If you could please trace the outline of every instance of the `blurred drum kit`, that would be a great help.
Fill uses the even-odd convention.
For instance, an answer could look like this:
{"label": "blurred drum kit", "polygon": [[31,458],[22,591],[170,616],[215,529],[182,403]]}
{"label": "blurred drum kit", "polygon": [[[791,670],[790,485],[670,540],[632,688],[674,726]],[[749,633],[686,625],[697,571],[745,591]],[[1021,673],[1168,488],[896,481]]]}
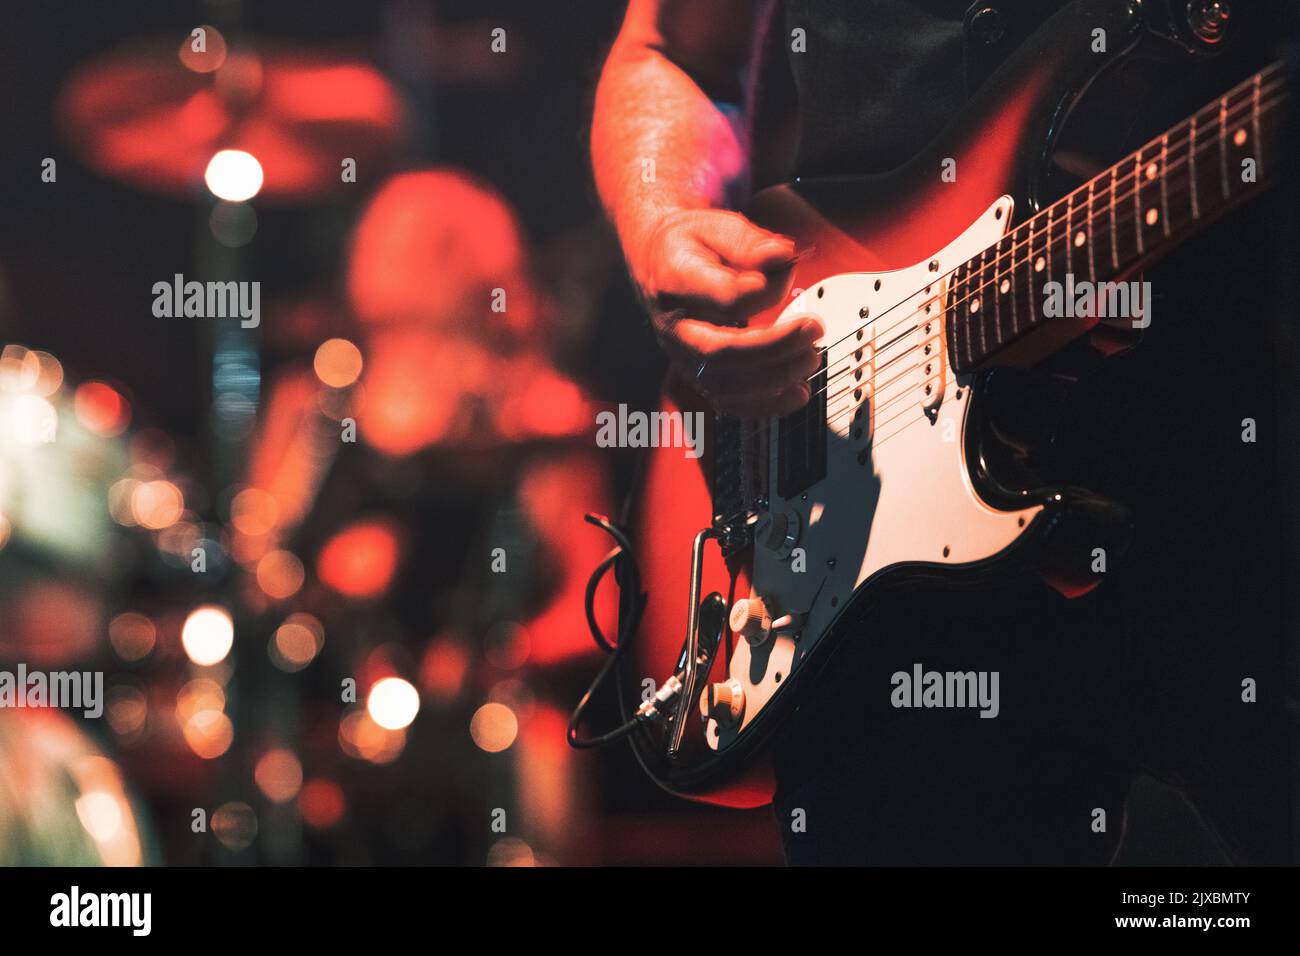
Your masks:
{"label": "blurred drum kit", "polygon": [[[247,244],[257,225],[249,200],[282,208],[353,202],[395,169],[403,156],[407,126],[401,98],[391,81],[372,65],[343,51],[246,38],[235,42],[216,27],[203,24],[184,36],[130,42],[82,64],[69,76],[55,103],[56,127],[84,166],[103,177],[149,194],[190,203],[213,239],[195,245],[193,272],[207,279],[240,281],[257,278]],[[335,294],[271,306],[266,329],[241,328],[238,321],[203,324],[211,367],[210,473],[199,483],[214,495],[245,482],[273,485],[290,466],[303,493],[290,523],[332,522],[338,507],[314,500],[339,449],[338,423],[370,391],[377,407],[414,377],[437,378],[419,364],[435,348],[471,358],[438,380],[438,392],[420,398],[454,404],[472,427],[449,430],[433,443],[467,461],[487,455],[510,471],[537,449],[575,447],[592,418],[582,392],[550,366],[537,337],[538,298],[520,272],[516,307],[493,328],[460,318],[412,323],[358,314]],[[368,376],[364,391],[354,380],[335,388],[319,371],[278,424],[274,395],[264,401],[261,364],[267,341],[284,352],[306,353],[350,330],[366,340]],[[415,186],[442,189],[478,205],[472,230],[503,201],[486,189],[441,172]],[[124,562],[95,583],[99,617],[132,569]],[[0,739],[22,740],[48,726],[17,712],[0,731]],[[14,525],[8,561],[25,561],[40,544],[20,522]],[[131,430],[99,438],[124,471]],[[23,819],[23,802],[40,796],[16,791],[0,802],[0,818]],[[143,838],[132,821],[129,847],[105,862],[144,859]],[[47,576],[76,579],[70,565],[40,548]],[[31,639],[12,633],[3,656],[31,657]],[[45,470],[73,471],[65,453],[50,446]],[[472,58],[440,66],[480,79],[481,64]],[[500,237],[521,245],[523,235],[510,215]],[[221,235],[220,225],[240,227],[252,220],[242,239]],[[470,386],[467,368],[496,369]],[[447,252],[464,252],[452,232],[442,238]],[[443,263],[463,281],[466,263]],[[71,793],[69,798],[81,812],[87,793]],[[85,658],[87,647],[68,645],[69,654]],[[385,273],[387,268],[387,258],[368,267]],[[80,734],[70,721],[60,732]],[[374,445],[384,455],[403,451]],[[219,536],[200,522],[200,534]],[[541,405],[561,411],[538,415]],[[383,368],[394,369],[386,388]]]}

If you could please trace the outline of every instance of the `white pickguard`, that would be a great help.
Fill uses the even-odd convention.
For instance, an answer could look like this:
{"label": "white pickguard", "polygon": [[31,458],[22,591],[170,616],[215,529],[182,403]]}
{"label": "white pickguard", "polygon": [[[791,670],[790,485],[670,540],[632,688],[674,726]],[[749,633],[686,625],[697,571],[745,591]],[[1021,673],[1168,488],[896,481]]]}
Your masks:
{"label": "white pickguard", "polygon": [[[965,564],[990,557],[1007,548],[1042,509],[1040,505],[1013,512],[993,510],[980,499],[971,484],[962,435],[969,398],[969,384],[958,379],[950,364],[944,326],[948,273],[1001,239],[1011,219],[1013,200],[1003,196],[946,248],[918,264],[898,271],[834,275],[797,295],[777,322],[810,312],[822,318],[828,350],[827,460],[825,478],[787,501],[778,495],[774,479],[769,490],[771,512],[797,515],[803,571],[794,570],[797,561],[755,544],[752,591],[778,613],[796,612],[805,616],[798,631],[778,632],[756,649],[737,636],[728,674],[744,689],[745,707],[739,723],[720,730],[716,720],[707,721],[709,746],[725,746],[757,715],[805,654],[820,640],[860,584],[882,569],[901,563]],[[776,441],[772,442],[770,472],[776,474]],[[850,383],[865,390],[862,401],[855,399]],[[941,395],[932,420],[924,411]],[[868,401],[870,382],[875,381],[876,401]],[[863,405],[863,419],[853,420],[857,405]],[[869,457],[860,465],[859,454],[870,445]],[[974,302],[953,304],[967,310]]]}

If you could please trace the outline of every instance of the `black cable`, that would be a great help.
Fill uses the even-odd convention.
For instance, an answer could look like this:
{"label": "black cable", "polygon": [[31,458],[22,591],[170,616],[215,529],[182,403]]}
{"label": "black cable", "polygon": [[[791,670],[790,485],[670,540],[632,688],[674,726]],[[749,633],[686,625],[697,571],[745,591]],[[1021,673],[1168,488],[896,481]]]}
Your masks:
{"label": "black cable", "polygon": [[[579,737],[578,728],[594,695],[610,674],[616,672],[624,653],[634,639],[645,603],[645,595],[641,593],[639,573],[629,540],[625,533],[603,516],[588,512],[584,520],[604,530],[617,544],[595,569],[589,579],[584,596],[584,608],[588,626],[596,643],[609,657],[575,707],[568,726],[567,737],[569,744],[576,749],[588,749],[601,746],[623,738],[635,730],[639,723],[639,717],[635,716],[609,732],[593,737]],[[598,586],[610,568],[614,568],[619,590],[617,637],[614,643],[610,642],[595,617],[594,602]],[[622,712],[622,693],[618,698]]]}

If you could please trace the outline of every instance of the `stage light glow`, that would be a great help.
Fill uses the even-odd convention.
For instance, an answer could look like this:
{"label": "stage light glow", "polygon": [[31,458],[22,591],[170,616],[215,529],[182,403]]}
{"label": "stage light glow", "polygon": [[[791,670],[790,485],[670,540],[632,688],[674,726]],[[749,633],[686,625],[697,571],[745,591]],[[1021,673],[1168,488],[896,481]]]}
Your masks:
{"label": "stage light glow", "polygon": [[225,659],[233,645],[233,622],[228,612],[223,608],[215,606],[203,606],[192,611],[183,625],[181,637],[184,650],[193,663],[203,666],[215,665]]}
{"label": "stage light glow", "polygon": [[152,530],[159,530],[169,527],[179,520],[184,510],[184,499],[180,490],[174,483],[164,480],[156,480],[137,485],[131,496],[131,512],[136,523],[142,527]]}
{"label": "stage light glow", "polygon": [[264,535],[274,529],[278,521],[278,505],[276,499],[268,492],[260,488],[248,487],[236,494],[231,503],[231,520],[236,529],[243,534],[254,536]]}
{"label": "stage light glow", "polygon": [[25,347],[15,344],[8,344],[0,352],[0,389],[8,393],[15,394],[28,391],[35,385],[40,373],[39,359]]}
{"label": "stage light glow", "polygon": [[242,150],[226,149],[217,152],[209,162],[204,175],[205,182],[212,193],[220,199],[232,202],[243,202],[256,196],[261,189],[264,181],[264,174],[260,162],[251,154]]}
{"label": "stage light glow", "polygon": [[292,596],[300,589],[305,579],[305,572],[301,561],[289,551],[277,550],[266,553],[257,563],[256,576],[259,587],[270,597],[277,600],[282,600]]}
{"label": "stage light glow", "polygon": [[341,820],[345,809],[345,800],[342,790],[333,780],[318,778],[307,782],[302,788],[299,798],[299,809],[305,823],[314,829],[323,830],[331,828]]}
{"label": "stage light glow", "polygon": [[458,694],[469,668],[468,653],[451,638],[438,638],[431,642],[423,655],[420,665],[420,682],[425,692],[440,700],[450,700]]}
{"label": "stage light glow", "polygon": [[355,383],[360,376],[363,366],[363,357],[356,345],[344,338],[332,338],[322,343],[316,351],[313,364],[316,375],[325,385],[335,388],[345,388]]}
{"label": "stage light glow", "polygon": [[156,642],[156,629],[152,621],[142,614],[134,612],[124,612],[113,618],[109,625],[108,633],[110,642],[118,655],[124,661],[133,662],[142,659],[152,651]]}
{"label": "stage light glow", "polygon": [[274,803],[287,803],[297,796],[302,786],[303,774],[301,762],[292,752],[285,748],[275,748],[266,752],[257,762],[254,773],[256,783],[268,800]]}
{"label": "stage light glow", "polygon": [[19,443],[26,445],[39,445],[54,442],[57,436],[58,419],[57,412],[53,405],[44,398],[28,394],[17,395],[12,404],[12,419],[14,436]]}
{"label": "stage light glow", "polygon": [[222,845],[232,851],[244,850],[251,845],[258,832],[258,821],[255,813],[250,806],[243,802],[233,801],[223,805],[213,812],[210,822],[212,831]]}
{"label": "stage light glow", "polygon": [[226,753],[233,740],[233,724],[224,712],[212,710],[203,710],[193,715],[183,724],[182,729],[186,742],[197,756],[208,760],[215,759]]}
{"label": "stage light glow", "polygon": [[501,703],[490,702],[480,707],[473,716],[470,723],[470,733],[476,745],[485,752],[496,753],[508,749],[516,739],[518,731],[518,722],[513,710]]}
{"label": "stage light glow", "polygon": [[94,381],[84,383],[77,388],[74,397],[74,412],[79,423],[90,432],[101,437],[115,437],[123,432],[130,420],[131,412],[129,405],[117,391],[103,382]]}
{"label": "stage light glow", "polygon": [[197,73],[210,73],[216,71],[225,63],[227,55],[227,45],[223,35],[216,27],[205,24],[195,29],[203,31],[201,35],[203,48],[200,52],[194,49],[197,39],[192,31],[184,37],[178,51],[179,59],[186,68]]}
{"label": "stage light glow", "polygon": [[280,669],[290,673],[300,671],[312,662],[321,650],[324,640],[324,631],[319,621],[309,614],[297,613],[289,616],[276,631],[268,649],[272,662]]}
{"label": "stage light glow", "polygon": [[323,583],[347,597],[360,598],[376,598],[387,589],[396,570],[399,554],[399,546],[397,534],[392,524],[382,518],[353,524],[334,535],[322,548],[317,558],[317,573]]}
{"label": "stage light glow", "polygon": [[490,867],[534,867],[538,865],[534,852],[528,844],[521,839],[510,837],[504,837],[495,842],[489,850],[486,863]]}
{"label": "stage light glow", "polygon": [[83,794],[75,800],[75,807],[78,817],[84,828],[98,843],[107,843],[112,841],[120,831],[123,821],[122,809],[115,795],[103,790],[93,790]]}
{"label": "stage light glow", "polygon": [[141,734],[145,727],[148,717],[148,700],[139,688],[127,685],[117,685],[108,692],[108,702],[105,713],[110,726],[115,734],[126,743],[130,743]]}
{"label": "stage light glow", "polygon": [[402,753],[405,745],[405,730],[389,730],[377,725],[365,709],[354,709],[340,720],[339,735],[340,748],[349,756],[379,765],[391,763]]}
{"label": "stage light glow", "polygon": [[216,681],[206,678],[197,678],[185,684],[177,695],[176,714],[179,721],[183,723],[197,714],[204,712],[223,712],[226,700],[224,690]]}
{"label": "stage light glow", "polygon": [[410,725],[418,713],[420,704],[418,691],[412,684],[402,678],[390,677],[379,681],[372,687],[367,700],[367,711],[374,722],[386,730],[400,730]]}

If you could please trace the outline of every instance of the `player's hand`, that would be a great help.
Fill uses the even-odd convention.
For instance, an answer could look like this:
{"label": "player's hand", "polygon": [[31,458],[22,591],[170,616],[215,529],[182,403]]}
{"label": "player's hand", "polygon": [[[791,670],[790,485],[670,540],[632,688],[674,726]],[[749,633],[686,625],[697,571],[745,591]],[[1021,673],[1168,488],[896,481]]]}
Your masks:
{"label": "player's hand", "polygon": [[816,343],[825,330],[815,315],[805,315],[769,328],[736,328],[733,318],[746,304],[770,290],[771,275],[791,265],[796,250],[792,239],[760,228],[738,213],[712,209],[675,211],[663,215],[630,258],[634,276],[650,303],[656,330],[670,360],[684,378],[722,412],[750,417],[787,414],[805,405],[811,396],[809,378],[819,369],[820,359]]}

